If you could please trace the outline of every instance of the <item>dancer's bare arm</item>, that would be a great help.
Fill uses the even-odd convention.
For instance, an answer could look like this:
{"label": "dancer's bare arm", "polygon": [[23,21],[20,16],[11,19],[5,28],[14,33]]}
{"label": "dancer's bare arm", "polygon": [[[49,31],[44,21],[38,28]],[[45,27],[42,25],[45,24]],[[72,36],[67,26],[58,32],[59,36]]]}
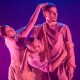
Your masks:
{"label": "dancer's bare arm", "polygon": [[39,14],[41,9],[49,3],[45,3],[43,4],[39,4],[36,9],[29,21],[27,25],[24,30],[20,33],[20,37],[27,37],[30,32],[32,29],[34,25],[35,24]]}

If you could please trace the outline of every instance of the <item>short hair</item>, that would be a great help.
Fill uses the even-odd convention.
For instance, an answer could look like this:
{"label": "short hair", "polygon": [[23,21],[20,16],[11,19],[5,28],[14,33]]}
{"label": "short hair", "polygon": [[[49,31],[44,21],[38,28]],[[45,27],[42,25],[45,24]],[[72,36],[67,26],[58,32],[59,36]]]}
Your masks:
{"label": "short hair", "polygon": [[48,11],[50,9],[48,8],[55,7],[57,6],[53,3],[48,3],[49,4],[42,8],[42,11]]}
{"label": "short hair", "polygon": [[33,41],[34,43],[34,37],[30,37],[26,42],[27,45],[31,45],[32,43]]}
{"label": "short hair", "polygon": [[0,35],[1,37],[6,36],[6,34],[5,29],[6,25],[2,25],[1,27],[0,25]]}

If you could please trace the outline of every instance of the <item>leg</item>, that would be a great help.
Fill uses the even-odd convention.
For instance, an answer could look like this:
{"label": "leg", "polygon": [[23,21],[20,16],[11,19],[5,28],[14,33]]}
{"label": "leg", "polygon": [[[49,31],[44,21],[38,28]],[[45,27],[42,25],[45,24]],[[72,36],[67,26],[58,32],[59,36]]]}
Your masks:
{"label": "leg", "polygon": [[15,80],[14,71],[15,71],[13,67],[11,65],[9,68],[8,79],[9,80]]}
{"label": "leg", "polygon": [[24,68],[22,70],[21,79],[24,80],[35,80],[35,75],[29,67],[28,65],[24,64]]}
{"label": "leg", "polygon": [[9,73],[8,80],[21,80],[21,75],[20,71],[19,66],[10,65],[9,69]]}

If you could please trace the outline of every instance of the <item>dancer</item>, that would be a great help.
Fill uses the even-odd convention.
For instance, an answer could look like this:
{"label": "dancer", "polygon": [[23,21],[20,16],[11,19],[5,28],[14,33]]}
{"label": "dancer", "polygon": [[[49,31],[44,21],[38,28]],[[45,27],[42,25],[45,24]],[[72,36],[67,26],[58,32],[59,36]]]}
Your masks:
{"label": "dancer", "polygon": [[[40,11],[42,7],[46,6],[48,4],[46,3],[44,4],[42,4],[38,5],[38,6],[35,11],[28,23],[26,27],[18,30],[19,31],[16,31],[11,27],[8,25],[2,25],[0,28],[0,36],[4,38],[5,42],[6,45],[10,52],[11,57],[11,61],[9,69],[9,79],[7,80],[21,80],[21,76],[20,67],[22,61],[24,50],[24,41],[26,37],[27,37],[34,25],[38,17]],[[33,76],[31,73],[31,77],[33,78]],[[23,76],[22,80],[25,80]],[[29,80],[33,80],[35,79],[27,79]]]}
{"label": "dancer", "polygon": [[57,68],[67,55],[66,51],[65,54],[63,49],[63,51],[59,57],[59,58],[55,60],[57,61],[51,62],[49,63],[46,58],[47,57],[44,57],[44,61],[41,60],[40,57],[41,59],[40,55],[43,54],[44,54],[44,47],[41,42],[37,39],[34,39],[32,36],[27,42],[27,44],[26,42],[27,48],[26,47],[25,52],[24,56],[25,54],[24,58],[27,59],[25,63],[27,63],[34,68],[36,68],[43,71],[44,72],[48,72],[48,65],[49,67],[49,72],[51,72]]}
{"label": "dancer", "polygon": [[[56,4],[51,3],[47,5],[48,6],[43,7],[42,11],[44,16],[46,20],[46,22],[42,24],[36,25],[33,30],[32,35],[32,36],[40,41],[43,45],[45,49],[43,54],[47,54],[44,56],[46,56],[49,62],[53,62],[57,60],[61,54],[64,49],[65,52],[64,53],[68,52],[67,53],[67,57],[65,57],[65,58],[56,69],[49,73],[50,75],[51,80],[72,80],[74,72],[76,66],[75,62],[74,49],[74,45],[72,39],[71,33],[69,27],[65,24],[58,22],[57,19],[58,15],[56,6],[54,5]],[[42,73],[39,77],[38,75],[41,73],[38,72],[36,73],[39,78],[40,77],[43,75]]]}

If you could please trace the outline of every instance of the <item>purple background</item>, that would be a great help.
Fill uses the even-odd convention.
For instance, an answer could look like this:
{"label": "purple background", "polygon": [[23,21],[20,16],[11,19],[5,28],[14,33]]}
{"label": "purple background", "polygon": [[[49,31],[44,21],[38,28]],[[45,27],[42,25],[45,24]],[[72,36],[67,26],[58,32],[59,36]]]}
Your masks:
{"label": "purple background", "polygon": [[[7,24],[11,26],[16,30],[26,25],[28,22],[35,9],[39,3],[48,2],[54,2],[57,6],[59,15],[58,17],[58,21],[61,22],[62,22],[68,25],[69,26],[73,37],[73,41],[75,45],[75,50],[76,64],[77,66],[75,72],[74,79],[72,80],[80,80],[80,61],[79,63],[80,59],[80,36],[79,38],[80,31],[79,26],[80,28],[80,5],[78,0],[20,0],[22,1],[18,0],[2,0],[2,1],[0,0],[0,25],[5,24]],[[4,42],[1,38],[0,41],[0,80],[7,80],[8,73],[8,69],[10,62],[10,55],[8,50],[4,44]],[[38,24],[43,23],[45,20],[42,14],[43,13],[40,13],[38,21],[35,23]]]}

